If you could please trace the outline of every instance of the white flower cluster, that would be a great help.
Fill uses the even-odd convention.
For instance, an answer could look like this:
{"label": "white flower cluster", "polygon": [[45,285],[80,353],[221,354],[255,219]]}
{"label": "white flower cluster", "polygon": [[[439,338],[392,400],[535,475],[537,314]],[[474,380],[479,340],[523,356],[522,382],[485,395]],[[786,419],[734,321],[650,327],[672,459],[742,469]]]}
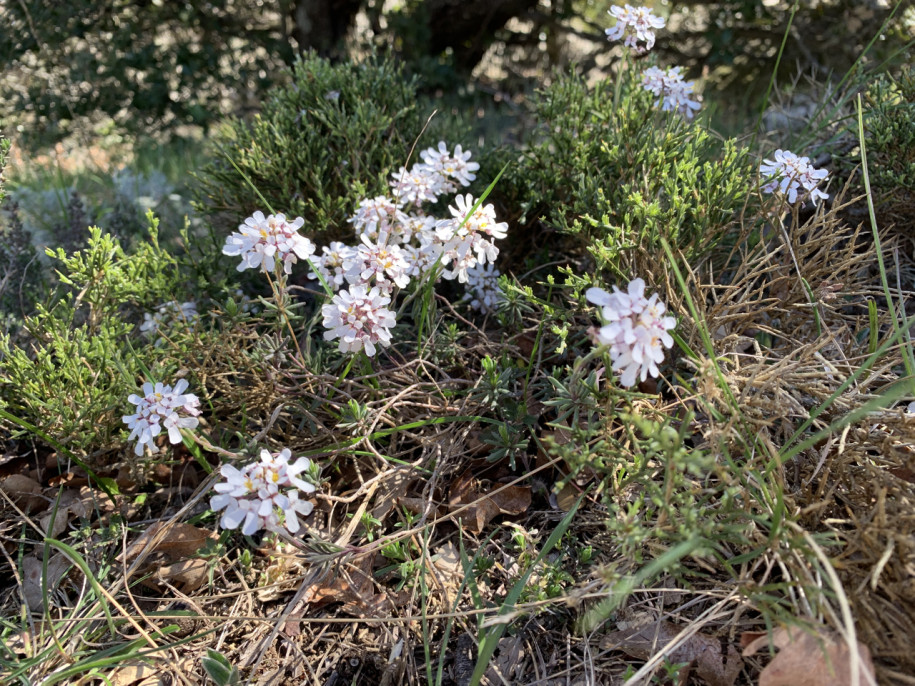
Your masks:
{"label": "white flower cluster", "polygon": [[214,486],[216,493],[210,500],[210,507],[215,511],[225,510],[220,521],[220,526],[225,529],[235,529],[242,525],[242,534],[251,535],[262,529],[275,531],[282,527],[294,534],[300,529],[299,516],[308,516],[314,507],[311,502],[303,499],[301,495],[313,493],[316,489],[314,485],[302,479],[300,475],[309,470],[311,461],[302,456],[290,465],[291,451],[287,448],[278,453],[271,453],[265,449],[260,454],[261,462],[253,462],[240,469],[227,464],[221,465],[220,474],[227,480]]}
{"label": "white flower cluster", "polygon": [[[607,12],[617,20],[615,27],[604,30],[608,40],[614,41],[624,39],[624,44],[638,54],[642,54],[652,49],[655,42],[654,29],[664,28],[665,24],[663,19],[653,14],[651,9],[646,7],[639,7],[635,8],[626,3],[625,8],[613,7]],[[640,42],[646,44],[641,47]]]}
{"label": "white flower cluster", "polygon": [[508,224],[498,222],[492,204],[474,208],[476,202],[471,194],[457,195],[450,209],[451,219],[439,219],[424,212],[421,204],[436,202],[440,197],[472,182],[480,165],[470,161],[471,153],[456,145],[453,154],[444,141],[419,153],[421,161],[408,170],[402,168],[391,175],[392,197],[380,196],[360,201],[355,213],[348,221],[353,225],[358,242],[355,247],[336,242],[322,248],[322,254],[313,259],[315,270],[307,275],[316,280],[319,273],[332,289],[339,292],[322,310],[326,340],[338,340],[341,352],[365,351],[370,356],[391,343],[390,329],[396,324],[395,315],[388,307],[396,296],[396,289],[406,288],[412,279],[420,279],[436,265],[442,266],[441,277],[467,284],[468,291],[477,303],[494,302],[492,295],[477,297],[474,291],[480,288],[469,283],[469,271],[490,265],[490,275],[499,251],[493,241],[505,237]]}
{"label": "white flower cluster", "polygon": [[196,303],[192,301],[181,303],[170,301],[161,305],[152,313],[144,313],[144,320],[138,329],[150,337],[161,328],[167,329],[178,323],[186,324],[198,318],[198,313]]}
{"label": "white flower cluster", "polygon": [[[677,112],[686,119],[691,119],[701,106],[694,92],[695,83],[691,81],[684,81],[680,67],[672,67],[665,70],[657,67],[649,67],[642,75],[642,87],[656,96],[655,107],[659,107],[663,111]],[[624,44],[630,48],[637,54],[643,54],[651,50],[655,42],[654,29],[662,29],[665,25],[664,19],[654,15],[651,9],[646,7],[633,7],[627,4],[624,8],[616,7],[611,8],[608,13],[618,20],[613,28],[605,30],[608,40],[624,39]]]}
{"label": "white flower cluster", "polygon": [[250,268],[259,268],[265,272],[272,272],[278,262],[282,264],[285,273],[290,275],[292,266],[299,258],[308,259],[315,251],[315,247],[311,241],[299,235],[298,230],[304,223],[304,219],[300,217],[289,223],[283,214],[264,216],[263,212],[257,211],[239,226],[239,230],[228,237],[222,253],[231,256],[241,256],[242,260],[236,270],[241,271]]}
{"label": "white flower cluster", "polygon": [[474,209],[475,202],[471,194],[456,196],[455,207],[448,207],[453,219],[439,221],[436,226],[436,236],[442,246],[442,264],[451,267],[443,272],[444,279],[456,279],[463,284],[468,282],[468,269],[494,263],[499,251],[491,239],[500,239],[505,237],[507,232],[507,223],[496,221],[493,205],[480,206]]}
{"label": "white flower cluster", "polygon": [[649,300],[645,298],[645,282],[638,277],[630,282],[625,294],[614,286],[611,294],[600,288],[589,288],[585,297],[591,302],[602,307],[603,326],[599,329],[597,336],[599,342],[609,346],[613,370],[621,373],[620,383],[624,386],[633,386],[638,380],[645,381],[648,376],[656,377],[660,374],[657,365],[664,361],[664,348],[670,348],[674,342],[668,331],[674,328],[676,324],[674,317],[664,316],[666,307],[655,293]]}
{"label": "white flower cluster", "polygon": [[507,224],[497,222],[493,205],[477,206],[472,195],[457,195],[450,219],[440,220],[423,212],[421,204],[436,202],[444,193],[452,193],[471,183],[480,164],[470,161],[471,153],[456,145],[452,154],[443,140],[435,147],[420,152],[421,162],[391,175],[392,198],[381,196],[361,200],[354,215],[347,220],[354,227],[358,241],[356,247],[334,241],[317,255],[315,245],[297,232],[305,222],[301,217],[289,222],[283,214],[265,216],[258,210],[227,238],[223,254],[242,257],[237,269],[257,268],[270,273],[280,264],[287,275],[298,259],[307,259],[312,267],[307,277],[322,280],[331,290],[340,291],[322,310],[326,340],[338,340],[341,352],[364,351],[372,357],[379,347],[390,346],[390,330],[396,323],[395,313],[388,308],[399,289],[407,288],[412,278],[420,278],[440,264],[442,277],[468,284],[474,308],[491,307],[495,296],[476,281],[470,285],[468,271],[490,265],[489,276],[499,252],[493,241],[506,236]]}
{"label": "white flower cluster", "polygon": [[494,312],[499,304],[504,301],[505,297],[498,283],[500,272],[491,264],[483,266],[479,265],[467,270],[467,284],[468,292],[465,298],[472,308],[484,314]]}
{"label": "white flower cluster", "polygon": [[818,199],[825,199],[830,197],[817,188],[820,182],[829,175],[826,169],[817,169],[812,166],[808,157],[800,157],[789,151],[778,149],[774,155],[774,160],[765,159],[759,168],[760,175],[766,182],[762,189],[766,193],[777,193],[786,198],[789,203],[793,204],[799,199],[803,202],[809,199],[815,206]]}
{"label": "white flower cluster", "polygon": [[662,111],[673,111],[677,112],[686,119],[692,119],[695,112],[699,110],[701,106],[697,100],[692,100],[695,82],[689,81],[684,81],[680,67],[671,67],[666,70],[655,67],[650,67],[642,74],[642,87],[656,96],[655,107],[660,107]]}
{"label": "white flower cluster", "polygon": [[198,427],[199,400],[195,395],[184,393],[188,386],[187,380],[180,379],[173,388],[169,385],[146,383],[142,386],[143,397],[131,393],[127,400],[137,406],[135,414],[121,417],[131,430],[128,440],[138,439],[134,452],[139,456],[144,455],[144,446],[148,445],[152,454],[159,451],[153,440],[161,431],[163,427],[167,430],[170,443],[175,444],[182,442],[180,428],[192,429]]}
{"label": "white flower cluster", "polygon": [[366,285],[358,284],[337,293],[330,302],[322,307],[323,323],[328,330],[323,334],[326,341],[338,339],[340,352],[357,352],[364,349],[368,356],[375,356],[376,344],[384,347],[390,345],[391,338],[390,329],[397,323],[393,312],[387,308],[391,301],[390,297],[381,293],[378,285],[368,290]]}

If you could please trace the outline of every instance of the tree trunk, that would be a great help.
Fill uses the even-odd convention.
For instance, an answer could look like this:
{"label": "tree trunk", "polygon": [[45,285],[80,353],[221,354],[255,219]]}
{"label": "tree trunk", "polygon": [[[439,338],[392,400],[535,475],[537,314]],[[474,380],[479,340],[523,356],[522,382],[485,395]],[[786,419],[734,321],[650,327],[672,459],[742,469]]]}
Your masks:
{"label": "tree trunk", "polygon": [[456,68],[468,73],[477,65],[494,39],[495,32],[503,28],[509,19],[521,15],[537,5],[537,0],[425,0],[421,12],[426,19],[429,32],[428,52],[432,55],[439,54],[449,47],[453,50]]}
{"label": "tree trunk", "polygon": [[295,0],[292,8],[293,30],[293,38],[297,41],[300,53],[311,49],[323,56],[339,56],[345,54],[342,44],[356,14],[361,6],[361,0]]}

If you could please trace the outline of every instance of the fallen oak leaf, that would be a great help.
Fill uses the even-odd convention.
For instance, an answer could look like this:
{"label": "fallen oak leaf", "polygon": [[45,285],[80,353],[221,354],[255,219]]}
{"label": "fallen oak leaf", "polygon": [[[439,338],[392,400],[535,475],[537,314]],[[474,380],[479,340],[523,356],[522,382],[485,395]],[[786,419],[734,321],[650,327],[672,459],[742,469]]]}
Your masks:
{"label": "fallen oak leaf", "polygon": [[[167,580],[186,592],[194,591],[202,585],[207,575],[207,561],[194,557],[211,542],[215,543],[219,538],[210,531],[181,522],[170,525],[164,535],[149,552],[141,567],[136,573],[145,574],[152,572],[153,576],[146,579],[141,583],[152,588],[158,588],[157,579]],[[127,565],[149,546],[164,525],[157,521],[148,529],[126,550],[126,561]]]}
{"label": "fallen oak leaf", "polygon": [[[806,631],[800,628],[779,627],[772,633],[771,644],[780,651],[760,673],[759,686],[851,686],[853,676],[851,662],[852,657],[850,647],[845,639],[824,627],[819,627]],[[877,684],[869,648],[857,641],[859,660],[859,686],[874,686]],[[751,656],[769,644],[769,635],[752,633],[741,637],[744,657]]]}
{"label": "fallen oak leaf", "polygon": [[25,512],[45,510],[48,506],[50,499],[43,497],[41,484],[29,477],[21,474],[14,474],[9,476],[0,483],[0,489],[18,506]]}
{"label": "fallen oak leaf", "polygon": [[480,483],[472,477],[471,470],[468,469],[457,478],[452,486],[448,503],[451,512],[458,512],[457,516],[476,533],[480,533],[491,520],[500,514],[517,515],[526,511],[531,506],[531,488],[526,486],[504,486],[493,488],[490,492],[484,493]]}
{"label": "fallen oak leaf", "polygon": [[[729,645],[726,650],[719,639],[697,633],[689,637],[666,655],[670,662],[687,664],[687,673],[694,668],[698,676],[711,686],[733,686],[743,666],[743,661],[734,647]],[[611,632],[601,641],[601,647],[619,650],[634,658],[646,661],[662,650],[681,633],[682,627],[666,621],[653,622],[641,623],[629,628]]]}
{"label": "fallen oak leaf", "polygon": [[395,607],[406,599],[407,595],[399,596],[395,602],[386,592],[376,593],[373,573],[376,550],[358,557],[349,563],[343,563],[330,574],[309,588],[302,597],[302,604],[291,612],[288,616],[282,630],[285,635],[292,637],[301,633],[298,620],[304,616],[306,604],[314,607],[336,602],[343,603],[342,611],[357,617],[387,617]]}

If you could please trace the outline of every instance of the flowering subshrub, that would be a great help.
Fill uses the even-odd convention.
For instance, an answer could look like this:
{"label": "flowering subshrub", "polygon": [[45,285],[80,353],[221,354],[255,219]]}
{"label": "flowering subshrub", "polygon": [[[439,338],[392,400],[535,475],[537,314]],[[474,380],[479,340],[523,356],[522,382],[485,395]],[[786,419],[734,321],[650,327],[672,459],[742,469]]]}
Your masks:
{"label": "flowering subshrub", "polygon": [[674,317],[664,316],[667,307],[660,300],[658,294],[645,298],[645,281],[638,278],[630,281],[626,292],[622,292],[614,285],[612,294],[595,287],[588,289],[586,296],[589,301],[600,306],[604,324],[597,332],[597,340],[602,344],[608,346],[613,365],[613,370],[621,373],[620,382],[623,386],[632,386],[638,381],[645,381],[648,376],[656,377],[660,374],[657,365],[664,361],[664,348],[670,348],[674,342],[668,331],[676,326]]}
{"label": "flowering subshrub", "polygon": [[762,188],[763,192],[771,194],[777,194],[786,199],[788,203],[793,204],[799,201],[804,202],[809,199],[815,206],[818,199],[828,199],[828,195],[816,188],[829,174],[825,169],[817,169],[812,166],[808,157],[800,157],[789,151],[778,149],[774,154],[774,160],[764,160],[760,167],[759,172],[765,183]]}
{"label": "flowering subshrub", "polygon": [[338,340],[341,353],[363,352],[373,357],[379,347],[389,347],[396,316],[390,307],[400,291],[430,275],[432,283],[441,277],[467,284],[473,308],[486,312],[498,303],[498,271],[493,266],[499,252],[494,241],[506,237],[507,223],[497,221],[493,206],[475,200],[472,194],[457,195],[448,210],[452,217],[442,219],[426,214],[422,206],[471,183],[480,165],[470,161],[471,153],[457,145],[452,154],[443,140],[435,147],[420,152],[421,162],[393,174],[390,183],[394,197],[380,196],[359,200],[355,214],[346,220],[354,227],[359,244],[352,247],[336,240],[316,254],[315,245],[297,232],[305,223],[301,216],[289,222],[283,214],[265,216],[258,210],[226,239],[223,254],[243,257],[237,269],[256,268],[268,273],[276,271],[281,290],[297,259],[309,260],[309,279],[322,278],[325,286],[338,293],[322,308],[325,340]]}
{"label": "flowering subshrub", "polygon": [[282,528],[293,534],[300,530],[299,516],[307,516],[312,512],[314,505],[301,497],[315,492],[316,486],[300,477],[311,468],[312,462],[306,457],[300,457],[290,465],[291,451],[285,448],[278,453],[272,453],[265,449],[260,452],[260,462],[251,462],[240,469],[228,464],[221,465],[220,474],[227,480],[213,486],[217,494],[210,499],[211,508],[215,511],[224,511],[219,524],[223,529],[236,529],[241,525],[243,534],[251,535],[261,530],[275,531]]}
{"label": "flowering subshrub", "polygon": [[181,428],[192,429],[198,427],[199,399],[193,394],[185,393],[189,383],[184,379],[180,379],[174,387],[158,382],[154,385],[148,382],[142,385],[143,397],[132,393],[127,400],[137,406],[135,414],[123,417],[123,421],[131,431],[128,440],[136,439],[135,453],[141,457],[144,453],[145,446],[149,447],[151,453],[157,453],[158,449],[153,440],[165,427],[171,444],[181,443]]}

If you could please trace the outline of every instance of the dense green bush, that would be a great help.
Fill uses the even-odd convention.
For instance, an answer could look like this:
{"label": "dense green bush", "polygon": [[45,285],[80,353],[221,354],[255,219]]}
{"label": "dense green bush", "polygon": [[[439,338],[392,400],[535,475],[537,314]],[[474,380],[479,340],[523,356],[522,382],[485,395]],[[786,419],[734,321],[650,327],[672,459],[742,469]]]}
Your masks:
{"label": "dense green bush", "polygon": [[657,111],[653,106],[654,97],[639,86],[639,74],[631,67],[622,72],[620,84],[607,79],[589,88],[581,76],[562,76],[538,95],[534,106],[538,131],[520,163],[508,172],[506,182],[513,197],[522,199],[522,223],[541,220],[572,237],[566,244],[570,249],[588,247],[599,270],[621,271],[626,253],[639,246],[644,254],[658,254],[662,237],[691,255],[699,253],[728,228],[752,187],[754,173],[747,153],[731,141],[719,142],[697,121],[689,122],[672,113]]}
{"label": "dense green bush", "polygon": [[250,123],[236,118],[220,129],[214,139],[217,159],[200,173],[198,199],[202,210],[213,217],[216,228],[233,227],[257,208],[265,209],[262,197],[278,212],[304,217],[306,234],[321,241],[353,236],[345,221],[361,198],[386,193],[388,175],[406,162],[405,156],[418,136],[428,115],[417,106],[415,82],[405,77],[397,64],[378,58],[359,63],[334,63],[310,54],[294,64],[291,83],[272,92],[265,101],[261,112]]}
{"label": "dense green bush", "polygon": [[58,268],[59,288],[47,304],[38,304],[34,315],[26,317],[17,341],[7,334],[0,335],[0,407],[67,445],[71,451],[86,453],[112,447],[112,436],[122,428],[121,420],[127,397],[159,359],[168,359],[172,365],[182,357],[168,346],[158,346],[137,331],[138,315],[193,291],[175,259],[159,245],[157,223],[150,214],[150,237],[133,251],[127,253],[116,239],[93,226],[86,249],[69,254],[61,249],[47,252]]}
{"label": "dense green bush", "polygon": [[[915,68],[905,67],[896,78],[884,73],[872,83],[866,94],[866,108],[864,119],[870,181],[878,213],[885,224],[896,224],[909,238],[913,238],[913,217],[915,213],[915,133]],[[849,166],[860,162],[855,158]]]}

